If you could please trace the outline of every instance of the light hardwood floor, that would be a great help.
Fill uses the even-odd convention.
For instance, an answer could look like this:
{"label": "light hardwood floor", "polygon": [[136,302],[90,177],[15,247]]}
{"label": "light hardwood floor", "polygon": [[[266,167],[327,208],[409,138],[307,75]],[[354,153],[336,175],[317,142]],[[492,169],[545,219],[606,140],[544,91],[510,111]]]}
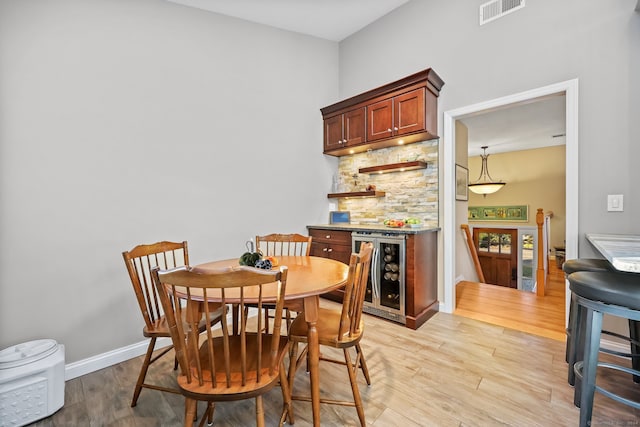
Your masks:
{"label": "light hardwood floor", "polygon": [[[538,336],[456,315],[438,313],[418,330],[414,331],[388,321],[366,315],[366,329],[362,344],[371,373],[372,385],[368,387],[360,373],[359,380],[368,425],[377,427],[396,426],[577,426],[579,410],[573,405],[573,388],[566,383],[567,367],[564,358],[564,343],[554,339]],[[53,416],[35,424],[42,426],[180,426],[183,418],[183,401],[182,396],[143,389],[137,406],[130,409],[129,404],[141,358],[134,359],[67,382],[65,406]],[[640,412],[597,395],[594,410],[593,426],[627,426],[640,424]],[[216,426],[254,426],[254,400],[217,404],[214,420]],[[321,363],[321,393],[341,398],[349,398],[350,389],[345,367]],[[358,419],[354,408],[322,405],[321,416],[323,426],[357,426]],[[175,381],[171,353],[151,369],[150,376],[156,381],[172,385]],[[276,388],[265,396],[266,425],[276,425],[282,402],[280,390]],[[627,375],[614,374],[599,375],[598,381],[604,384],[616,383],[638,399],[638,388]],[[309,403],[295,401],[296,426],[311,426]],[[295,390],[300,393],[308,389],[308,377],[301,369],[296,376]],[[330,306],[331,302],[323,300],[322,304]]]}
{"label": "light hardwood floor", "polygon": [[537,297],[534,293],[519,291],[514,289],[480,283],[463,281],[456,286],[456,307],[455,314],[522,331],[558,340],[565,341],[565,279],[564,274],[552,260],[547,278],[546,292],[544,297]]}

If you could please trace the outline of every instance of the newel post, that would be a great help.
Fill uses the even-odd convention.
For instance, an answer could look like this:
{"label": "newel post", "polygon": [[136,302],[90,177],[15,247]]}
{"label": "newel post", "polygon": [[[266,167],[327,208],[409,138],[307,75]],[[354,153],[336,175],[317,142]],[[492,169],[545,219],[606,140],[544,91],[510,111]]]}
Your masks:
{"label": "newel post", "polygon": [[538,208],[536,215],[536,220],[538,232],[537,247],[537,268],[536,272],[537,292],[537,296],[545,296],[545,285],[546,277],[544,267],[544,247],[543,232],[544,216],[542,208]]}

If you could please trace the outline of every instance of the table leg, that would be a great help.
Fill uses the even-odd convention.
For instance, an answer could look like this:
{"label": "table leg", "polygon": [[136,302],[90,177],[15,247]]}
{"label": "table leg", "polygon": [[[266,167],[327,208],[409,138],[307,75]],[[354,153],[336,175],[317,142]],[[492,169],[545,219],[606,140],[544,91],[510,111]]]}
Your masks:
{"label": "table leg", "polygon": [[316,325],[318,315],[319,301],[319,297],[317,295],[304,298],[304,314],[308,327],[308,357],[310,378],[311,398],[312,403],[313,423],[314,426],[320,426],[320,398],[319,375],[319,346],[318,335]]}

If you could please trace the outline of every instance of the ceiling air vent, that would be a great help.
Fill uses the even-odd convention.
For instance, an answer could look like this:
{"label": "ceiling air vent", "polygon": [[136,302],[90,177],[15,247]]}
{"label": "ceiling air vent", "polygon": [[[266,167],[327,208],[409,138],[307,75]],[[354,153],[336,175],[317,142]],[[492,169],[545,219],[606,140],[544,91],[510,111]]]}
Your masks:
{"label": "ceiling air vent", "polygon": [[525,0],[493,0],[481,5],[479,10],[480,22],[480,26],[494,20],[500,18],[525,6]]}

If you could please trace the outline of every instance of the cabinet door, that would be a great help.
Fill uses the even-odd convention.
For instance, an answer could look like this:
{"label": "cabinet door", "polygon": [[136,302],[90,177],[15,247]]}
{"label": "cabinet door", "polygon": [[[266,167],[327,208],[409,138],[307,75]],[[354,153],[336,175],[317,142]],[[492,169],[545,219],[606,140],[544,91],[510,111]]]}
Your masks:
{"label": "cabinet door", "polygon": [[344,146],[343,139],[343,116],[344,115],[340,114],[336,116],[330,117],[324,120],[324,151],[328,151],[334,149],[340,148]]}
{"label": "cabinet door", "polygon": [[364,106],[357,109],[346,112],[343,116],[343,136],[348,146],[361,144],[365,142],[366,131],[365,120],[366,115]]}
{"label": "cabinet door", "polygon": [[394,135],[402,135],[410,133],[423,131],[425,128],[425,106],[424,97],[425,95],[424,88],[420,88],[398,96],[394,98]]}
{"label": "cabinet door", "polygon": [[367,130],[367,141],[371,141],[393,137],[393,99],[389,98],[367,106],[367,115],[368,119]]}

